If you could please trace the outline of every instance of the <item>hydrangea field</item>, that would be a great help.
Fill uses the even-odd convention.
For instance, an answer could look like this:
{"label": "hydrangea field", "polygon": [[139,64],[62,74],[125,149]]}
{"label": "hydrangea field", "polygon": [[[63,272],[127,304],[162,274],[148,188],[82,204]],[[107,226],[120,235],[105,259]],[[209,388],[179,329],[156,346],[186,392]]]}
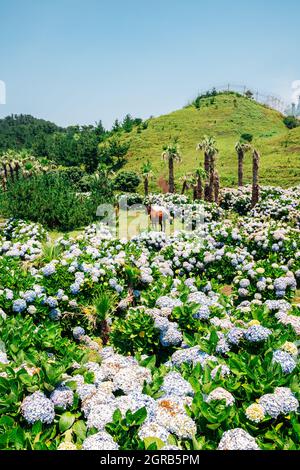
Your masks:
{"label": "hydrangea field", "polygon": [[[3,226],[0,235],[0,449],[67,450],[133,450],[137,449],[228,450],[292,450],[300,448],[299,402],[300,398],[298,352],[300,329],[300,219],[300,187],[286,190],[269,187],[261,188],[261,201],[251,210],[251,191],[247,187],[239,190],[223,190],[220,207],[206,202],[204,222],[196,230],[168,235],[163,232],[143,232],[129,240],[115,239],[106,226],[91,225],[74,237],[64,236],[51,243],[43,226],[20,220],[9,220]],[[176,203],[188,203],[187,198],[176,195],[150,195],[149,199],[175,210]],[[187,216],[192,217],[194,208],[187,205]]]}

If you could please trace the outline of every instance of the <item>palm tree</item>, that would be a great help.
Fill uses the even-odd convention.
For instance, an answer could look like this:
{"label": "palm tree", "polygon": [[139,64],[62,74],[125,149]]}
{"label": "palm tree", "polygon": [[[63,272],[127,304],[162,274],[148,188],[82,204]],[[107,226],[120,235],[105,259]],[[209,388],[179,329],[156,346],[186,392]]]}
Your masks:
{"label": "palm tree", "polygon": [[197,145],[196,150],[200,150],[204,152],[204,169],[206,173],[208,180],[205,185],[204,193],[206,201],[211,201],[212,203],[213,197],[213,190],[214,182],[213,182],[215,166],[215,160],[218,150],[216,147],[216,140],[212,137],[204,136],[203,140]]}
{"label": "palm tree", "polygon": [[0,157],[0,180],[2,180],[2,184],[5,191],[6,187],[6,184],[9,179],[13,182],[21,176],[25,177],[32,176],[32,174],[50,170],[56,166],[53,162],[47,160],[46,162],[38,159],[33,156],[26,150],[18,152],[16,151],[9,150]]}
{"label": "palm tree", "polygon": [[235,145],[235,150],[237,154],[238,158],[238,185],[239,187],[243,186],[243,162],[245,154],[245,153],[251,149],[251,145],[248,143],[241,140],[239,140]]}
{"label": "palm tree", "polygon": [[253,166],[252,181],[252,207],[254,207],[257,203],[259,199],[259,185],[258,181],[259,177],[259,164],[260,156],[259,152],[255,149],[253,150],[252,161]]}
{"label": "palm tree", "polygon": [[104,176],[106,179],[110,179],[114,177],[115,177],[115,173],[112,168],[102,163],[100,163],[95,173],[95,175],[98,179],[100,174]]}
{"label": "palm tree", "polygon": [[95,325],[100,331],[101,338],[104,346],[108,343],[110,329],[109,324],[109,316],[114,310],[116,306],[116,296],[108,291],[101,290],[98,296],[94,301],[94,306],[96,314]]}
{"label": "palm tree", "polygon": [[152,165],[150,161],[148,159],[147,162],[143,164],[141,168],[141,172],[144,184],[144,192],[145,196],[148,196],[149,190],[149,178],[150,180],[153,176]]}
{"label": "palm tree", "polygon": [[195,173],[196,183],[194,190],[194,199],[199,199],[199,200],[203,198],[203,185],[202,181],[206,178],[206,173],[204,169],[200,167],[200,168],[197,169]]}
{"label": "palm tree", "polygon": [[180,163],[182,159],[176,140],[174,140],[174,143],[163,147],[162,158],[164,160],[168,162],[169,176],[169,191],[170,193],[174,193],[175,188],[174,181],[174,162],[176,162]]}
{"label": "palm tree", "polygon": [[185,194],[186,189],[187,190],[193,185],[194,181],[194,177],[192,174],[188,173],[187,174],[182,176],[180,179],[182,182],[182,187],[181,194]]}

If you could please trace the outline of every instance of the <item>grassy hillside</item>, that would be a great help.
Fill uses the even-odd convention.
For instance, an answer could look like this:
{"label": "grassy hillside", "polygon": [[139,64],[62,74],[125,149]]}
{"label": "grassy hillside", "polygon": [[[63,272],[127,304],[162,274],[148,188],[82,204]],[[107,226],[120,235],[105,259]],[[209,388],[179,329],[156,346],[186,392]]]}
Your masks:
{"label": "grassy hillside", "polygon": [[[218,167],[221,178],[221,184],[231,186],[237,184],[237,159],[234,149],[234,144],[242,133],[251,133],[254,137],[253,144],[261,151],[261,183],[288,186],[300,183],[300,128],[289,131],[283,123],[283,116],[279,113],[244,97],[230,94],[223,94],[215,97],[213,104],[210,97],[201,101],[201,106],[198,110],[192,105],[180,110],[148,120],[148,128],[139,132],[135,129],[121,138],[131,141],[126,169],[139,171],[143,161],[149,158],[153,165],[156,176],[152,183],[152,190],[156,187],[158,176],[167,176],[167,167],[161,159],[162,146],[170,141],[176,135],[179,139],[179,144],[183,158],[182,163],[176,166],[176,176],[177,182],[182,175],[195,169],[203,160],[203,155],[195,150],[197,144],[205,134],[215,136],[219,148]],[[249,153],[245,160],[245,182],[251,182],[251,158]]]}

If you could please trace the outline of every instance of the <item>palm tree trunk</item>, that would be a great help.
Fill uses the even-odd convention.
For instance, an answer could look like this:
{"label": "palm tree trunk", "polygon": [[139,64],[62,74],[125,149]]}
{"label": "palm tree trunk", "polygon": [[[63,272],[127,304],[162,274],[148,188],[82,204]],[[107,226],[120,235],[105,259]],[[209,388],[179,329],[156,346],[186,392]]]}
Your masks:
{"label": "palm tree trunk", "polygon": [[148,177],[144,177],[144,192],[145,196],[148,196],[149,188],[149,186]]}
{"label": "palm tree trunk", "polygon": [[208,200],[209,202],[213,202],[214,196],[213,198],[214,190],[214,186],[215,168],[215,159],[212,155],[210,159],[209,174],[209,185]]}
{"label": "palm tree trunk", "polygon": [[219,198],[220,184],[219,175],[217,170],[215,170],[214,175],[214,202],[217,204],[219,204]]}
{"label": "palm tree trunk", "polygon": [[12,163],[9,163],[8,166],[9,166],[10,176],[13,183],[14,181],[14,169]]}
{"label": "palm tree trunk", "polygon": [[203,196],[203,192],[202,179],[199,175],[197,178],[196,194],[197,196],[196,198],[200,200],[201,200]]}
{"label": "palm tree trunk", "polygon": [[101,331],[101,337],[103,345],[105,345],[108,343],[109,337],[110,328],[108,324],[107,320],[102,320],[100,325]]}
{"label": "palm tree trunk", "polygon": [[259,162],[260,156],[257,150],[253,150],[253,163],[252,184],[252,207],[254,207],[257,203],[259,199],[259,185],[258,181],[259,177],[258,173],[259,171]]}
{"label": "palm tree trunk", "polygon": [[169,158],[168,164],[169,168],[169,191],[170,193],[174,193],[174,163],[173,158]]}
{"label": "palm tree trunk", "polygon": [[196,201],[194,200],[198,199],[197,185],[193,185],[193,200]]}
{"label": "palm tree trunk", "polygon": [[15,167],[16,179],[19,179],[20,166],[19,162],[16,162]]}
{"label": "palm tree trunk", "polygon": [[210,157],[208,153],[205,153],[204,156],[204,169],[207,175],[209,174],[210,166]]}
{"label": "palm tree trunk", "polygon": [[8,175],[7,165],[6,163],[2,163],[3,171],[4,171],[4,175],[7,181]]}
{"label": "palm tree trunk", "polygon": [[185,192],[187,188],[187,183],[185,180],[182,185],[182,189],[181,193],[182,195],[186,193]]}
{"label": "palm tree trunk", "polygon": [[239,187],[243,186],[243,166],[244,152],[240,150],[238,152],[238,185]]}
{"label": "palm tree trunk", "polygon": [[204,169],[206,173],[207,177],[207,179],[205,183],[204,192],[204,199],[205,201],[209,201],[210,197],[209,177],[210,173],[210,157],[208,153],[206,151],[204,154]]}

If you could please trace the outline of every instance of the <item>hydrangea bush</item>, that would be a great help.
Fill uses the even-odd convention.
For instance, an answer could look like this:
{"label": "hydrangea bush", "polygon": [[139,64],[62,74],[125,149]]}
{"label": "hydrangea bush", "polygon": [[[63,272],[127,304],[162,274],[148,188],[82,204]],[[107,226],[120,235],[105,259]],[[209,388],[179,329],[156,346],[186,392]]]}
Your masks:
{"label": "hydrangea bush", "polygon": [[[191,233],[179,232],[171,236],[155,232],[145,232],[128,241],[115,238],[105,226],[91,225],[74,238],[66,236],[56,241],[50,253],[42,248],[48,234],[39,225],[20,221],[7,221],[0,236],[0,449],[92,450],[155,449],[217,449],[222,450],[299,449],[299,369],[298,352],[300,329],[299,281],[300,277],[299,189],[262,188],[262,202],[252,212],[248,204],[249,192],[247,188],[239,191],[223,191],[221,208],[206,203],[204,223]],[[149,200],[170,206],[178,203],[188,205],[191,201],[180,195],[150,195]]]}

